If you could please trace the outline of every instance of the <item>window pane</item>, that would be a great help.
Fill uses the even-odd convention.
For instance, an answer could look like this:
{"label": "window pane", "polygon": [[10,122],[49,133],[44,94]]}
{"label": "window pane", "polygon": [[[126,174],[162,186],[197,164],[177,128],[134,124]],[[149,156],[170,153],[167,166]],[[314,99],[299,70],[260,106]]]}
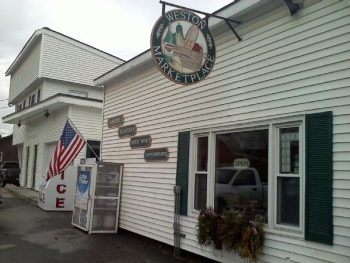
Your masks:
{"label": "window pane", "polygon": [[278,186],[277,193],[278,193],[277,198],[277,223],[282,224],[295,226],[299,226],[299,197],[300,197],[299,193],[300,189],[299,178],[293,177],[279,177],[277,182]]}
{"label": "window pane", "polygon": [[299,174],[299,130],[298,126],[293,128],[288,128],[280,129],[280,173],[285,174]]}
{"label": "window pane", "polygon": [[207,171],[207,167],[208,151],[208,137],[198,137],[197,146],[197,171]]}
{"label": "window pane", "polygon": [[33,94],[31,97],[31,105],[35,104],[36,96],[36,94]]}
{"label": "window pane", "polygon": [[237,171],[238,170],[232,169],[218,169],[216,180],[218,181],[215,181],[219,184],[229,184],[229,183],[232,179],[234,175]]}
{"label": "window pane", "polygon": [[252,131],[238,132],[216,135],[216,175],[215,210],[220,211],[227,208],[234,208],[246,211],[248,216],[252,216],[259,214],[267,217],[268,175],[268,129]]}
{"label": "window pane", "polygon": [[195,177],[195,189],[194,204],[194,208],[197,210],[204,209],[206,206],[207,186],[207,175],[205,174],[196,174]]}
{"label": "window pane", "polygon": [[239,172],[235,179],[233,183],[234,186],[242,186],[246,185],[247,186],[252,185],[256,185],[255,175],[253,171],[251,170],[243,170]]}

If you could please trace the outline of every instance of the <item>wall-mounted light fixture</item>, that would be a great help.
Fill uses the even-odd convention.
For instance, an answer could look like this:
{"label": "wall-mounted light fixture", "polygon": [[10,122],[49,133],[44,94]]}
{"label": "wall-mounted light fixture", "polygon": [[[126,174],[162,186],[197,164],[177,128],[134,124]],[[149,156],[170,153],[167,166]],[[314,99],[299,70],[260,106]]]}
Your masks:
{"label": "wall-mounted light fixture", "polygon": [[45,118],[47,118],[51,115],[50,114],[47,109],[46,112],[44,114]]}
{"label": "wall-mounted light fixture", "polygon": [[294,4],[293,1],[294,0],[284,0],[284,3],[286,7],[287,7],[290,14],[292,17],[296,12],[297,14],[298,10],[302,7],[298,4]]}
{"label": "wall-mounted light fixture", "polygon": [[21,127],[21,121],[19,121],[17,125],[19,127]]}

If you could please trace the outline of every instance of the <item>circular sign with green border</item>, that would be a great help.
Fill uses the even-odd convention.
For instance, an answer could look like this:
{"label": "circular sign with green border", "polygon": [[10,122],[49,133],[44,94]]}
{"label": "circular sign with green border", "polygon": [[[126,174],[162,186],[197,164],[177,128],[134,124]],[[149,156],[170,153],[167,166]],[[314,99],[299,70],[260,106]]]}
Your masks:
{"label": "circular sign with green border", "polygon": [[162,74],[172,81],[179,84],[188,85],[194,84],[200,82],[208,76],[213,68],[215,61],[216,52],[214,39],[206,23],[196,14],[182,9],[176,9],[168,12],[161,16],[155,24],[152,31],[151,38],[151,52],[155,62]]}

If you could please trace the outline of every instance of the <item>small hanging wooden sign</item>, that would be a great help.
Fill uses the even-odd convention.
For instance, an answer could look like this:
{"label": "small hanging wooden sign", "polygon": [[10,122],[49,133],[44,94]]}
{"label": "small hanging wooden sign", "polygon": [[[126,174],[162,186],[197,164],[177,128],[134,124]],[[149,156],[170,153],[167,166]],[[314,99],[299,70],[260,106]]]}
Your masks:
{"label": "small hanging wooden sign", "polygon": [[154,149],[149,149],[145,150],[144,155],[144,157],[145,161],[150,162],[163,161],[167,161],[169,157],[169,153],[168,148],[152,148]]}

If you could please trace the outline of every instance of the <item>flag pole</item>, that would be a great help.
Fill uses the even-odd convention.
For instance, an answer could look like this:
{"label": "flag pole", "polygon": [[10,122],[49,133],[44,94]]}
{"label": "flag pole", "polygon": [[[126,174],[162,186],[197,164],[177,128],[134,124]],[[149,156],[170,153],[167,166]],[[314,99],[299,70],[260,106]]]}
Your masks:
{"label": "flag pole", "polygon": [[74,128],[77,133],[83,138],[87,145],[93,153],[98,160],[101,161],[100,159],[92,148],[87,141],[82,135],[72,121],[69,117],[70,116],[66,115],[67,118],[70,123]]}

